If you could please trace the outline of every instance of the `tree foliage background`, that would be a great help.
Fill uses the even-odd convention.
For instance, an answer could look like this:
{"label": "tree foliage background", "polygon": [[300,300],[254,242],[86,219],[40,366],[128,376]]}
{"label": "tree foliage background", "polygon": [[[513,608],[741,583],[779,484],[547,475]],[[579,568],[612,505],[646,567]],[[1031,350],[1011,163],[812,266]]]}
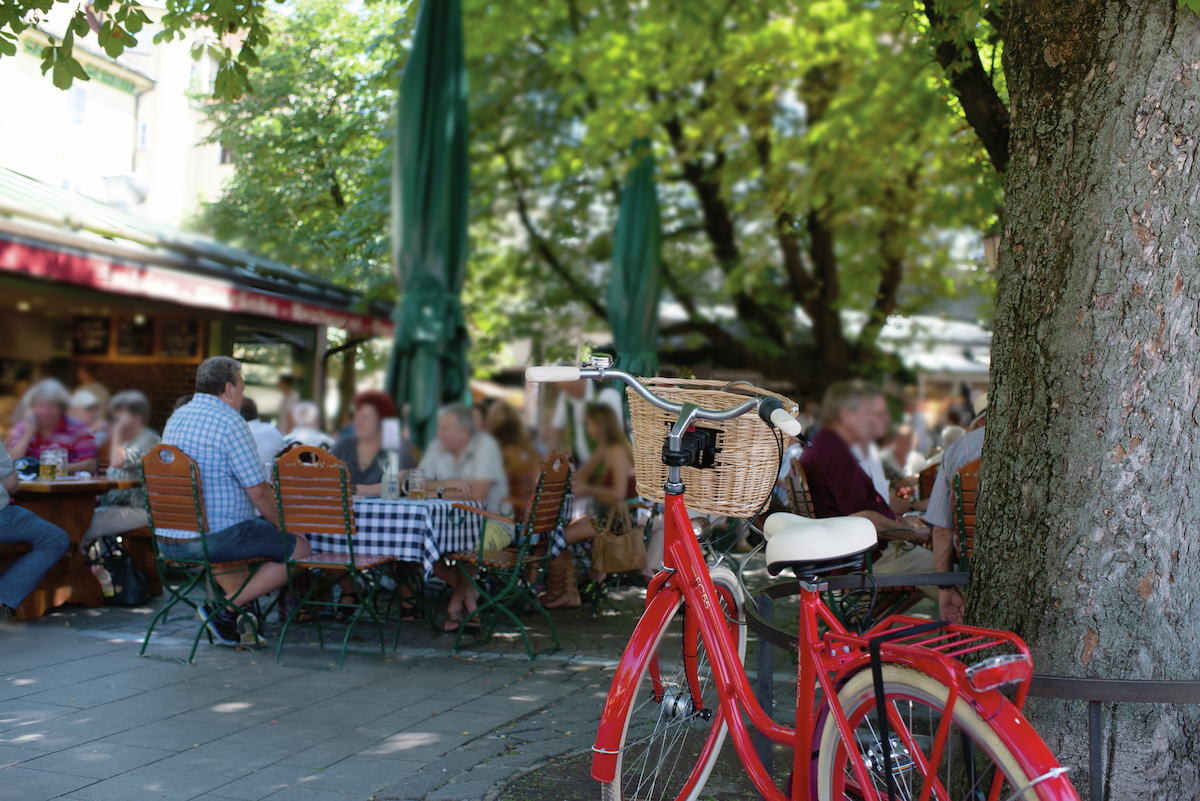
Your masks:
{"label": "tree foliage background", "polygon": [[[988,288],[987,273],[957,270],[948,256],[947,231],[993,227],[1000,186],[979,139],[957,109],[923,34],[928,23],[917,7],[866,2],[787,0],[718,4],[576,0],[547,4],[469,2],[465,4],[472,129],[472,246],[466,299],[482,364],[515,337],[532,336],[544,358],[562,355],[605,322],[604,287],[618,196],[633,137],[649,137],[658,160],[665,232],[665,286],[679,318],[664,328],[675,361],[753,368],[812,390],[831,380],[882,365],[874,340],[887,313],[922,311],[935,297]],[[332,0],[304,0],[271,21],[273,40],[260,52],[250,94],[212,106],[213,139],[234,148],[239,168],[227,194],[210,208],[206,220],[218,233],[386,296],[392,291],[385,246],[389,113],[416,5],[377,4],[351,10]],[[850,308],[867,314],[846,327],[841,312]]]}
{"label": "tree foliage background", "polygon": [[[1000,191],[995,133],[978,125],[978,100],[958,77],[988,84],[985,100],[1005,97],[994,11],[974,0],[917,4],[900,0],[764,0],[707,4],[673,0],[564,0],[541,4],[469,0],[464,4],[471,89],[472,224],[467,305],[476,343],[475,361],[484,368],[515,338],[532,337],[539,359],[564,355],[605,322],[604,291],[613,224],[631,139],[648,137],[658,160],[665,235],[664,284],[675,315],[663,329],[671,362],[757,369],[813,393],[832,380],[889,366],[875,346],[887,314],[926,310],[936,297],[990,289],[990,275],[953,265],[947,242],[952,231],[995,229]],[[396,295],[385,246],[390,114],[417,3],[391,2],[351,5],[329,0],[298,0],[274,14],[261,3],[207,5],[171,0],[155,39],[172,39],[193,24],[213,28],[224,58],[210,111],[214,140],[234,149],[238,169],[224,196],[209,207],[202,222],[224,237],[388,299]],[[69,36],[46,50],[46,66],[62,86],[75,79],[72,43],[93,31],[110,54],[119,55],[145,23],[136,3],[101,0],[73,19]],[[55,0],[19,0],[0,13],[0,52],[8,52],[11,35],[55,4]]]}

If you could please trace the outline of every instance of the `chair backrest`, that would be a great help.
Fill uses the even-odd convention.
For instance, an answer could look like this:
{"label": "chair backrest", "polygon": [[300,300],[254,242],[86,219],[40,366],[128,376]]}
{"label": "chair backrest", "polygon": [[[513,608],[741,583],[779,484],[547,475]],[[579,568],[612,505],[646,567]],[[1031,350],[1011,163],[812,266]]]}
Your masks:
{"label": "chair backrest", "polygon": [[323,448],[303,445],[289,450],[274,462],[274,477],[276,500],[280,524],[284,531],[294,534],[332,534],[352,537],[355,531],[352,497],[346,465]]}
{"label": "chair backrest", "polygon": [[528,514],[523,526],[519,527],[518,535],[540,535],[552,533],[559,526],[570,482],[570,464],[568,455],[564,453],[556,453],[549,456],[542,466],[539,475],[529,499]]}
{"label": "chair backrest", "polygon": [[793,514],[811,518],[816,517],[811,495],[806,477],[798,459],[792,457],[790,471],[785,481],[790,506]]}
{"label": "chair backrest", "polygon": [[[517,460],[511,462],[506,458],[506,471],[510,498],[526,500],[534,495],[540,475],[542,464],[542,457],[535,452]],[[529,510],[527,506],[515,504],[513,519],[518,523],[523,523]]]}
{"label": "chair backrest", "polygon": [[929,500],[932,494],[938,471],[940,467],[940,463],[929,466],[919,472],[919,496],[921,500]]}
{"label": "chair backrest", "polygon": [[142,458],[143,485],[145,490],[152,531],[159,534],[160,530],[191,532],[207,535],[208,529],[200,473],[196,462],[182,451],[172,445],[158,444]]}
{"label": "chair backrest", "polygon": [[959,469],[954,478],[955,510],[955,540],[956,550],[960,559],[970,559],[972,555],[976,514],[976,504],[978,492],[978,474],[981,460],[977,459]]}

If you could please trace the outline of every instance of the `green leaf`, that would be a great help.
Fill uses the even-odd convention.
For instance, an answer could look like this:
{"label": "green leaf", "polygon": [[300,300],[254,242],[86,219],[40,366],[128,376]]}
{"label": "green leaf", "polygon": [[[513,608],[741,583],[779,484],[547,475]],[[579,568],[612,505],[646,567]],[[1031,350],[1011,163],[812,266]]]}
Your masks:
{"label": "green leaf", "polygon": [[71,75],[78,80],[89,81],[90,79],[83,66],[79,61],[72,57],[67,60]]}

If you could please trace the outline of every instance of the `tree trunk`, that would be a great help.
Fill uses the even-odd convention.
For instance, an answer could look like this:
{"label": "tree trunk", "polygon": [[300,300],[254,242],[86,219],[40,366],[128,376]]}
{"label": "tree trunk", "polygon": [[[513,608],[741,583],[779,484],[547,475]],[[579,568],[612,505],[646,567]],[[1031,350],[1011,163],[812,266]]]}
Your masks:
{"label": "tree trunk", "polygon": [[[1038,674],[1117,679],[1200,679],[1200,632],[1195,609],[1200,566],[1192,547],[1200,528],[1200,505],[1191,506],[1191,495],[1200,496],[1199,366],[1200,334],[1198,248],[1189,221],[1198,199],[1196,155],[1200,133],[1200,21],[1170,0],[1064,4],[1015,0],[1006,6],[1004,62],[1012,101],[1012,146],[1006,185],[1007,220],[1001,256],[980,514],[968,612],[971,622],[1011,629],[1028,639]],[[1200,709],[1194,706],[1121,704],[1104,706],[1104,778],[1110,799],[1184,799],[1200,797]],[[1087,798],[1087,730],[1084,704],[1033,699],[1029,717]]]}

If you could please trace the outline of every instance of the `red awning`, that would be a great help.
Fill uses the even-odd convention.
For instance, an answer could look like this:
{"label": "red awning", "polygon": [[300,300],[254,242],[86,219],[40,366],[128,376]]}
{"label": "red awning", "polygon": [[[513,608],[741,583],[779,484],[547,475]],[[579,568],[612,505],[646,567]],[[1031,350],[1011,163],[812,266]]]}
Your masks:
{"label": "red awning", "polygon": [[391,321],[285,297],[219,279],[155,265],[137,264],[93,254],[59,250],[0,239],[0,271],[24,274],[41,279],[74,284],[116,294],[149,298],[211,310],[254,315],[274,319],[341,329],[353,334],[380,337],[392,337],[395,325]]}

